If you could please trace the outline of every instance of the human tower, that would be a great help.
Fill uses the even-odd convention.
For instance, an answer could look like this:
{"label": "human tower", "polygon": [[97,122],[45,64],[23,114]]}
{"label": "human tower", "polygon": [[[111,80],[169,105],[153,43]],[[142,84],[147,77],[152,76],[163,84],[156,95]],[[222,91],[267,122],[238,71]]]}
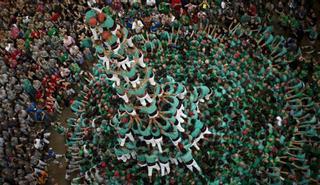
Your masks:
{"label": "human tower", "polygon": [[[131,160],[136,160],[138,165],[142,167],[146,166],[148,170],[148,176],[151,177],[154,169],[163,176],[170,173],[170,165],[178,165],[177,156],[186,166],[189,170],[201,172],[201,168],[193,158],[192,154],[192,150],[200,150],[198,142],[206,136],[212,134],[199,118],[200,111],[199,104],[209,100],[212,91],[206,86],[200,86],[194,87],[192,91],[188,93],[185,86],[169,76],[161,80],[161,84],[156,81],[154,71],[144,60],[144,53],[134,45],[133,38],[125,27],[113,19],[111,15],[106,13],[102,10],[92,9],[86,13],[86,20],[90,27],[95,50],[98,56],[98,69],[94,76],[101,81],[110,81],[121,103],[117,112],[113,117],[109,124],[115,129],[118,142],[114,144],[114,153],[118,159],[124,162]],[[185,111],[190,109],[189,114]]]}
{"label": "human tower", "polygon": [[[92,43],[98,61],[93,68],[93,76],[81,94],[83,101],[75,101],[71,107],[79,116],[77,123],[70,123],[72,129],[77,126],[72,132],[75,136],[69,143],[69,149],[75,148],[74,154],[78,154],[73,140],[80,140],[79,149],[84,155],[73,157],[81,159],[80,174],[73,182],[83,179],[100,182],[99,178],[90,178],[93,173],[98,177],[96,168],[106,173],[105,179],[121,177],[120,181],[127,182],[132,176],[136,178],[134,182],[144,182],[146,176],[158,183],[163,180],[183,183],[200,180],[204,183],[212,182],[265,183],[293,182],[302,177],[300,182],[317,181],[314,158],[309,157],[317,153],[309,143],[317,136],[317,120],[313,101],[303,92],[307,86],[290,71],[289,63],[299,58],[299,52],[289,52],[283,43],[285,38],[273,34],[272,27],[266,26],[256,30],[251,29],[246,22],[231,25],[228,30],[221,31],[217,25],[196,25],[185,26],[176,21],[168,27],[161,28],[158,32],[133,34],[117,21],[107,7],[101,10],[94,8],[86,13],[86,22],[91,33],[84,41]],[[79,162],[71,160],[70,164]],[[151,178],[157,173],[156,179]],[[106,170],[100,167],[108,166]]]}

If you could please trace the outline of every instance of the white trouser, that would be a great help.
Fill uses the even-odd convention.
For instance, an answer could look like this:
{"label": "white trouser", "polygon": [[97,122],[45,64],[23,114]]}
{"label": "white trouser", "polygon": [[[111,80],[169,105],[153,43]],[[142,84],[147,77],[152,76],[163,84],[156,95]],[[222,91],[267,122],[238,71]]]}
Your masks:
{"label": "white trouser", "polygon": [[145,140],[146,144],[151,144],[153,148],[154,147],[156,146],[156,143],[153,137],[149,140]]}
{"label": "white trouser", "polygon": [[162,150],[162,146],[161,146],[163,142],[162,135],[160,138],[156,139],[154,139],[155,142],[157,146],[160,153],[164,152]]}
{"label": "white trouser", "polygon": [[119,160],[123,160],[121,161],[125,162],[131,158],[131,155],[129,154],[125,154],[119,157],[116,158]]}
{"label": "white trouser", "polygon": [[186,94],[187,94],[187,92],[185,88],[184,87],[184,91],[181,93],[177,95],[179,99],[184,99]]}
{"label": "white trouser", "polygon": [[184,107],[183,104],[180,108],[180,109],[177,110],[177,114],[182,117],[185,118],[187,118],[187,114],[186,116],[183,111],[184,111]]}
{"label": "white trouser", "polygon": [[193,161],[190,165],[186,165],[189,170],[193,172],[193,168],[197,169],[200,173],[201,171],[201,170],[196,161],[194,159]]}
{"label": "white trouser", "polygon": [[[115,54],[119,55],[118,51],[120,50],[121,46],[121,44],[118,44],[118,47],[113,50]],[[125,65],[126,62],[123,64]],[[126,60],[127,60],[126,58],[125,62]]]}
{"label": "white trouser", "polygon": [[161,172],[161,176],[162,176],[166,175],[170,173],[170,167],[169,162],[165,163],[165,164],[160,162],[159,165],[160,163]]}
{"label": "white trouser", "polygon": [[131,36],[128,40],[127,38],[127,42],[128,46],[132,48],[133,46],[134,48],[134,45],[132,41],[132,37]]}
{"label": "white trouser", "polygon": [[120,146],[124,146],[125,143],[127,138],[129,138],[133,143],[135,141],[133,136],[131,132],[130,132],[126,134],[124,138],[120,138],[120,142],[121,140],[120,145]]}
{"label": "white trouser", "polygon": [[103,63],[104,65],[107,69],[108,71],[110,68],[110,60],[106,57],[104,57]]}
{"label": "white trouser", "polygon": [[201,137],[204,138],[204,135],[207,134],[212,134],[211,130],[210,132],[208,128],[207,127],[205,131],[201,133]]}
{"label": "white trouser", "polygon": [[173,164],[178,165],[178,160],[175,158],[171,158],[170,156],[170,162]]}
{"label": "white trouser", "polygon": [[131,68],[131,64],[134,63],[134,60],[126,62],[126,66],[129,68]]}
{"label": "white trouser", "polygon": [[200,134],[194,141],[191,146],[194,146],[197,150],[201,150],[200,149],[197,144],[201,139],[204,139],[204,135],[207,134],[212,134],[209,130],[207,127],[205,131],[200,133]]}
{"label": "white trouser", "polygon": [[138,60],[138,64],[143,68],[147,67],[146,66],[146,64],[144,62],[144,54],[142,54],[140,58]]}
{"label": "white trouser", "polygon": [[200,134],[194,141],[191,146],[193,146],[198,150],[200,150],[199,146],[197,145],[200,140],[204,138],[202,134],[201,136],[201,132]]}
{"label": "white trouser", "polygon": [[152,173],[153,169],[157,169],[155,170],[160,171],[160,168],[158,164],[157,163],[152,166],[148,166],[147,169],[148,167],[148,176],[151,177],[152,175]]}
{"label": "white trouser", "polygon": [[126,159],[126,161],[125,162],[131,158],[131,155],[129,154],[124,154],[124,156]]}
{"label": "white trouser", "polygon": [[115,30],[110,32],[113,33],[111,34],[116,35],[117,31],[121,28],[119,24],[117,24],[117,26]]}
{"label": "white trouser", "polygon": [[176,146],[181,142],[181,138],[179,136],[179,139],[175,141],[172,140],[173,144]]}
{"label": "white trouser", "polygon": [[117,87],[118,86],[120,85],[120,79],[117,74],[113,74],[112,78],[108,78],[109,80],[114,81],[115,81]]}
{"label": "white trouser", "polygon": [[204,97],[206,98],[204,99],[209,100],[211,95],[212,95],[213,91],[212,92],[211,88],[209,94]]}
{"label": "white trouser", "polygon": [[[127,56],[126,59],[122,61],[117,63],[117,65],[120,69],[121,66],[122,69],[127,70],[127,68],[126,64],[129,60]],[[120,45],[119,46],[120,48]]]}
{"label": "white trouser", "polygon": [[145,141],[143,137],[144,136],[139,136],[137,137],[141,140],[139,141]]}
{"label": "white trouser", "polygon": [[146,100],[150,103],[152,103],[153,99],[150,97],[148,93],[146,93],[142,98],[138,97],[137,97],[139,100],[142,106],[146,106]]}
{"label": "white trouser", "polygon": [[137,115],[136,111],[134,109],[132,112],[128,112],[126,111],[129,115],[133,116]]}
{"label": "white trouser", "polygon": [[137,166],[144,167],[148,165],[144,163],[145,164],[142,164],[138,162],[137,164],[139,165]]}
{"label": "white trouser", "polygon": [[124,103],[128,103],[129,101],[129,100],[126,93],[123,95],[122,95],[117,94],[118,96],[126,102]]}
{"label": "white trouser", "polygon": [[199,102],[197,102],[196,105],[197,113],[201,113],[200,112],[199,105],[198,107]]}
{"label": "white trouser", "polygon": [[156,84],[155,79],[154,81],[154,77],[153,75],[150,79],[149,77],[149,81],[151,85],[155,86]]}
{"label": "white trouser", "polygon": [[129,82],[132,84],[133,88],[136,88],[138,83],[139,85],[140,83],[140,77],[138,76],[136,80],[132,81]]}
{"label": "white trouser", "polygon": [[132,159],[136,159],[137,153],[134,151],[130,153],[130,154],[132,158]]}
{"label": "white trouser", "polygon": [[[178,117],[175,118],[178,120],[178,123],[179,124],[175,125],[180,132],[184,132],[185,130],[181,125],[181,121],[180,123],[179,119],[176,118]],[[184,123],[184,121],[183,118],[180,117],[180,120],[183,120]]]}

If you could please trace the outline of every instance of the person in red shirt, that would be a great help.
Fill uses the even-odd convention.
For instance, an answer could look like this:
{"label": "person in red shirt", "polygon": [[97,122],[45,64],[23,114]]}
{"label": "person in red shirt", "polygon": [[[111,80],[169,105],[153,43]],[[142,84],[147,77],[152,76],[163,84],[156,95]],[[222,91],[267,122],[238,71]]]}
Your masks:
{"label": "person in red shirt", "polygon": [[249,7],[249,12],[247,13],[251,16],[256,16],[257,12],[257,9],[255,5],[251,3]]}
{"label": "person in red shirt", "polygon": [[177,12],[181,11],[180,10],[180,8],[182,4],[181,5],[181,0],[171,0],[171,5],[173,9]]}
{"label": "person in red shirt", "polygon": [[60,14],[56,12],[54,13],[53,13],[50,19],[51,21],[55,22],[60,18]]}

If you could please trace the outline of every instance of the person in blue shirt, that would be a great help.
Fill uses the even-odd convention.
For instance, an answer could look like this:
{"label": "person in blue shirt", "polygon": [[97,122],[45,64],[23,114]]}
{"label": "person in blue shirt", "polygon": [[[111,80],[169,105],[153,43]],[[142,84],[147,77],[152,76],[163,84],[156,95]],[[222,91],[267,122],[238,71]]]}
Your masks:
{"label": "person in blue shirt", "polygon": [[40,109],[38,109],[36,103],[34,102],[32,102],[29,107],[28,107],[26,111],[29,113],[33,113],[34,115],[34,120],[38,122],[45,121],[49,120],[48,119],[48,117],[44,110]]}

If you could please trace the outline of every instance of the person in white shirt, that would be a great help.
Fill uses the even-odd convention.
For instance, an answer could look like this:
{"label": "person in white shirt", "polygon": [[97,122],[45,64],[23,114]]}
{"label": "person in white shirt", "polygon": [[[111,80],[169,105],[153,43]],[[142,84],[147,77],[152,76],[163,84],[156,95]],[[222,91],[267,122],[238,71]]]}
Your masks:
{"label": "person in white shirt", "polygon": [[135,30],[136,33],[140,33],[144,26],[141,20],[135,19],[135,20],[132,25],[132,29]]}
{"label": "person in white shirt", "polygon": [[63,41],[65,47],[68,48],[72,46],[75,42],[75,41],[71,36],[65,35]]}
{"label": "person in white shirt", "polygon": [[146,0],[146,5],[151,7],[155,6],[156,2],[155,0]]}
{"label": "person in white shirt", "polygon": [[221,8],[224,10],[226,8],[226,4],[223,0],[221,3]]}
{"label": "person in white shirt", "polygon": [[34,147],[37,149],[38,149],[42,150],[44,146],[42,141],[41,140],[41,139],[36,138],[34,143]]}
{"label": "person in white shirt", "polygon": [[277,120],[277,124],[278,126],[282,126],[282,118],[279,116],[277,116],[276,119]]}

